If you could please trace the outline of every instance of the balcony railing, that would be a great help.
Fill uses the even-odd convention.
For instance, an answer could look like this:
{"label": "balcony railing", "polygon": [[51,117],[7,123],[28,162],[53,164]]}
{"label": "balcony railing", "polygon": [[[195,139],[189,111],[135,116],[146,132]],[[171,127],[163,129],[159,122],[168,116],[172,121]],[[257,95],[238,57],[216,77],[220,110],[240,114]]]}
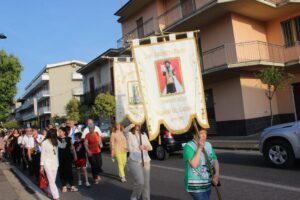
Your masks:
{"label": "balcony railing", "polygon": [[225,65],[229,65],[232,67],[243,64],[247,65],[256,64],[266,64],[279,65],[284,66],[289,64],[294,61],[299,61],[300,57],[300,42],[295,46],[286,48],[285,46],[271,44],[264,42],[258,41],[249,42],[228,44],[223,45],[208,51],[203,52],[203,62],[205,70]]}
{"label": "balcony railing", "polygon": [[189,16],[199,10],[212,3],[213,2],[217,1],[215,0],[194,0],[190,1],[187,1],[183,3],[181,2],[172,7],[159,16],[158,16],[157,20],[161,28],[164,29],[172,25],[182,19]]}
{"label": "balcony railing", "polygon": [[41,107],[39,110],[39,113],[37,114],[42,115],[47,114],[51,114],[50,107],[48,106],[43,106],[45,107]]}
{"label": "balcony railing", "polygon": [[41,91],[38,93],[36,99],[37,97],[38,101],[40,101],[46,98],[50,97],[50,95],[49,90],[44,90],[42,91]]}
{"label": "balcony railing", "polygon": [[106,84],[104,85],[100,88],[95,89],[95,91],[93,93],[89,91],[90,92],[85,92],[84,95],[84,99],[83,97],[84,103],[85,104],[93,104],[95,100],[95,99],[99,93],[108,93],[113,94],[113,89],[111,84]]}
{"label": "balcony railing", "polygon": [[[117,44],[118,48],[123,47],[129,46],[128,45],[128,41],[134,39],[142,37],[145,37],[151,35],[157,31],[157,28],[155,28],[155,24],[158,24],[154,22],[154,18],[151,18],[149,19],[143,23],[143,25],[134,29],[127,33],[128,34],[123,35],[123,37],[118,40],[117,39]],[[143,34],[141,35],[139,35],[139,29],[141,29],[143,30]]]}

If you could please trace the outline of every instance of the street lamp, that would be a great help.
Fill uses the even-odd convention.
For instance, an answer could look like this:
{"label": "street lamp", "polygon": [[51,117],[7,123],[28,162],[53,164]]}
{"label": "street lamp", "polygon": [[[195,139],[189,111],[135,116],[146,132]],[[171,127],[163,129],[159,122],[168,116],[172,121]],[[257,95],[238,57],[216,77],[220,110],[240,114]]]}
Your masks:
{"label": "street lamp", "polygon": [[0,39],[6,39],[7,37],[2,33],[0,33]]}

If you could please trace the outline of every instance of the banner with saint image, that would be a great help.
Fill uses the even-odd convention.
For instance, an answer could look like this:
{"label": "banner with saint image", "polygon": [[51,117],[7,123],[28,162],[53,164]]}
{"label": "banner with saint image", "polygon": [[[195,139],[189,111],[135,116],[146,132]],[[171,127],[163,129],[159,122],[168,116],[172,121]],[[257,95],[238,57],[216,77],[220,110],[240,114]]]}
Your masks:
{"label": "banner with saint image", "polygon": [[113,66],[114,76],[115,93],[116,105],[116,122],[119,123],[123,121],[127,118],[129,120],[133,123],[137,124],[141,124],[145,121],[145,117],[140,92],[136,71],[135,64],[131,62],[130,58],[126,58],[126,61],[120,61],[121,59],[115,57]]}
{"label": "banner with saint image", "polygon": [[172,133],[179,134],[186,132],[191,126],[193,120],[196,119],[199,124],[205,128],[209,127],[207,116],[200,63],[194,32],[187,32],[185,39],[177,39],[175,34],[170,34],[168,40],[158,42],[158,37],[150,37],[150,44],[140,44],[140,40],[136,39],[132,41],[133,49],[133,55],[135,60],[140,87],[144,105],[149,135],[151,140],[155,139],[159,132],[161,123]]}

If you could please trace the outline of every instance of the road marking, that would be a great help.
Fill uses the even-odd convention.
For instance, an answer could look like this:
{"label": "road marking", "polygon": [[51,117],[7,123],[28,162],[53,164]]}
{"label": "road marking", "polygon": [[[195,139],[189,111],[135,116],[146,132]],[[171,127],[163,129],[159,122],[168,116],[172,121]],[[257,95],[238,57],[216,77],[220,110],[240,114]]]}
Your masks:
{"label": "road marking", "polygon": [[[230,176],[221,175],[220,178],[226,180],[240,182],[244,183],[257,185],[261,186],[274,188],[284,190],[296,192],[299,192],[300,194],[300,188],[296,187],[288,186],[277,184],[266,182],[254,180],[252,180],[241,178]],[[152,167],[160,168],[162,169],[171,170],[179,172],[184,172],[184,170],[179,168],[170,167],[162,166],[154,164],[151,164]]]}

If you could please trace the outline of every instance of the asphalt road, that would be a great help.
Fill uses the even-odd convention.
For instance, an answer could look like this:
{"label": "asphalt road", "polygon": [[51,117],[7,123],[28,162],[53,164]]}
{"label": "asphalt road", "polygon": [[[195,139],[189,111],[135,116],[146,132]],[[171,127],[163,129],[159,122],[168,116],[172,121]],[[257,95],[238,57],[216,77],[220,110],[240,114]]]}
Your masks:
{"label": "asphalt road", "polygon": [[[244,151],[239,151],[217,150],[218,158],[221,164],[221,189],[223,200],[300,200],[300,165],[299,160],[293,168],[287,170],[275,169],[268,167],[262,157],[258,152]],[[188,200],[192,198],[184,191],[183,176],[183,170],[182,155],[179,153],[171,156],[167,161],[162,161],[152,160],[151,169],[151,200]],[[68,192],[63,194],[61,199],[72,200],[85,200],[90,199],[113,200],[128,200],[131,192],[132,179],[128,173],[128,183],[122,183],[117,180],[117,168],[116,164],[111,162],[108,154],[103,154],[103,160],[104,163],[103,168],[105,172],[102,183],[98,185],[94,185],[90,188],[79,188],[79,192],[75,193]],[[212,199],[217,199],[215,191],[212,191]]]}

